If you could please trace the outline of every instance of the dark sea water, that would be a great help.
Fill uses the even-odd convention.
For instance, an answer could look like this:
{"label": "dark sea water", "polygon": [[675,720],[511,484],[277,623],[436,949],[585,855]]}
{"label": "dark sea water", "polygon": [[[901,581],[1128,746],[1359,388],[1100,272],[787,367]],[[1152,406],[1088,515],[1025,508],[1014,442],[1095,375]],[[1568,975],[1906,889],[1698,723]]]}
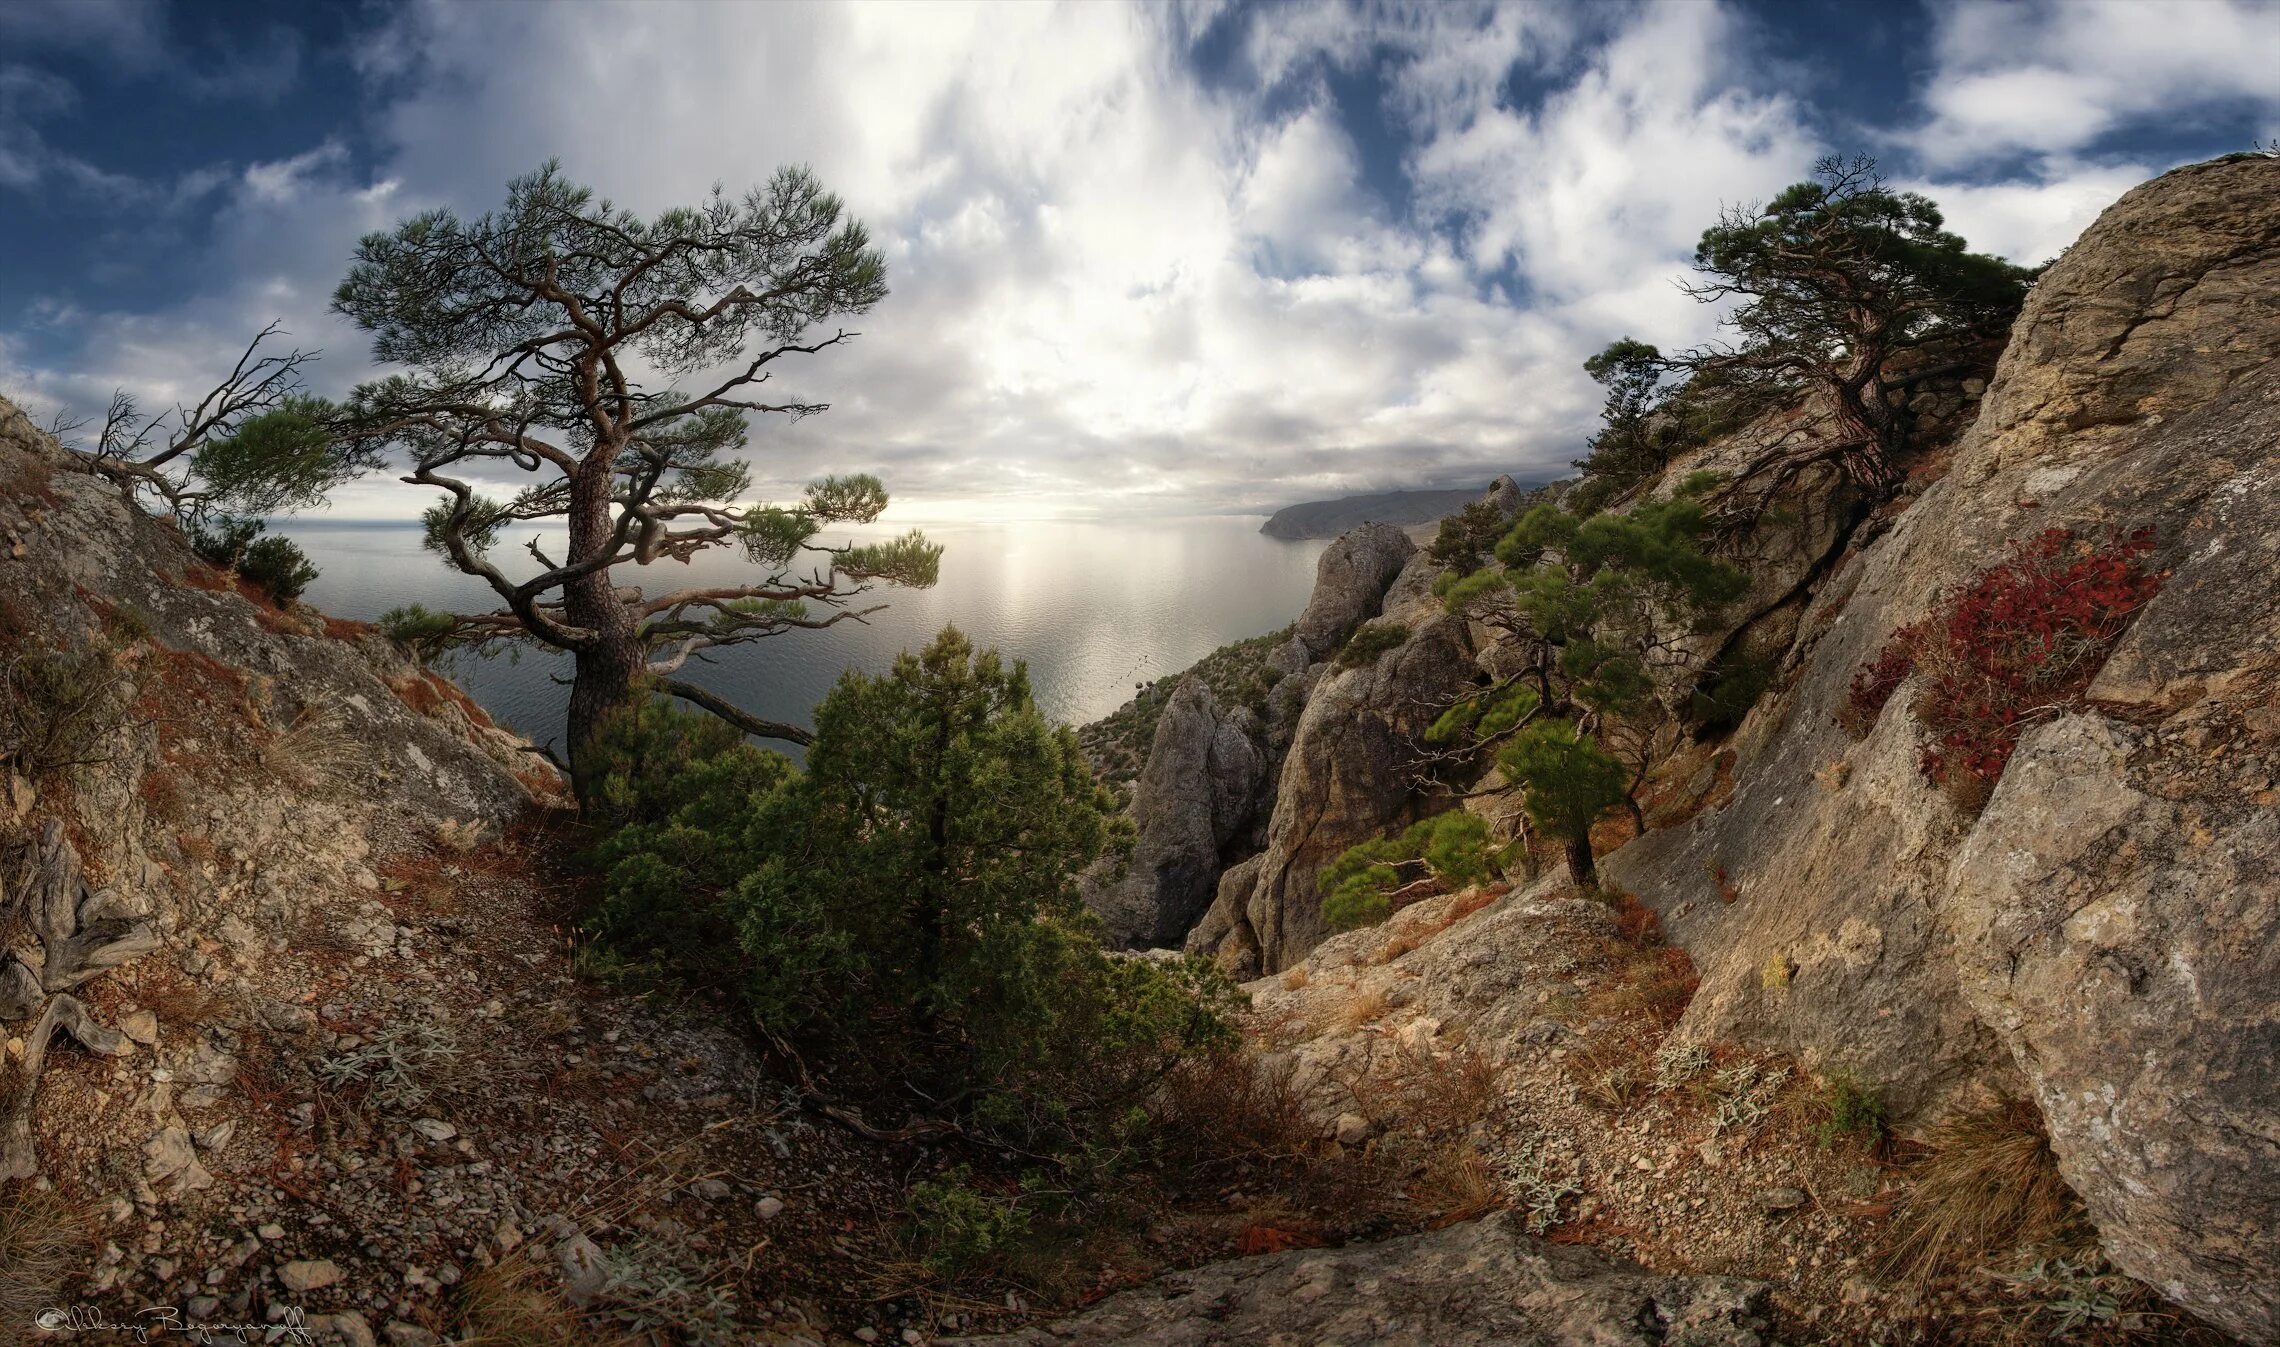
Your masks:
{"label": "dark sea water", "polygon": [[[1109,714],[1131,696],[1136,683],[1174,672],[1229,641],[1272,631],[1294,620],[1306,602],[1323,541],[1280,541],[1259,534],[1259,517],[1218,516],[1179,519],[925,524],[925,532],[946,547],[939,584],[929,591],[878,590],[871,598],[891,605],[861,626],[847,621],[826,631],[798,631],[717,653],[713,665],[688,664],[679,676],[721,693],[760,716],[803,724],[843,669],[883,672],[900,651],[921,646],[945,624],[955,624],[977,643],[1026,661],[1041,710],[1074,724]],[[499,606],[483,581],[462,575],[422,548],[417,525],[285,520],[271,526],[299,543],[323,571],[305,598],[331,615],[368,620],[401,604],[484,612]],[[520,659],[453,657],[443,666],[499,721],[540,743],[560,739],[568,661],[533,649]],[[735,552],[723,551],[686,566],[671,562],[620,570],[620,583],[640,585],[653,595],[694,584],[731,584],[755,575]],[[530,565],[520,534],[504,538],[492,558],[511,574]]]}

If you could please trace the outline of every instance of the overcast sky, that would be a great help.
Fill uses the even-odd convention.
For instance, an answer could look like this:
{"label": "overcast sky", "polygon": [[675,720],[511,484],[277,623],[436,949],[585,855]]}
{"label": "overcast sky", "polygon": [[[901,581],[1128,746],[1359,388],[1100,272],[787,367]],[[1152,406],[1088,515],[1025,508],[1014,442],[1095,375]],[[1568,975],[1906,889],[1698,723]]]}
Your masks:
{"label": "overcast sky", "polygon": [[[325,353],[316,382],[336,393],[370,371],[365,340],[325,310],[359,234],[439,203],[471,214],[498,203],[506,180],[556,156],[573,176],[644,214],[805,161],[870,225],[888,259],[891,296],[860,324],[863,337],[784,376],[829,415],[754,428],[756,478],[775,495],[821,470],[876,469],[916,515],[1229,511],[1365,490],[1478,484],[1499,471],[1555,476],[1579,451],[1598,404],[1580,361],[1616,335],[1679,346],[1707,335],[1712,316],[1674,289],[1694,240],[1722,204],[1765,198],[1830,150],[1874,153],[1897,182],[1929,192],[1973,245],[2025,262],[2046,261],[2122,191],[2166,167],[2280,138],[2280,4],[2235,0],[2003,3],[1182,4],[417,3],[351,5],[8,0],[0,4],[0,390],[42,414],[63,403],[96,410],[115,384],[159,402],[201,391],[268,319]],[[385,479],[351,488],[337,512],[362,517],[416,513],[422,495]]]}

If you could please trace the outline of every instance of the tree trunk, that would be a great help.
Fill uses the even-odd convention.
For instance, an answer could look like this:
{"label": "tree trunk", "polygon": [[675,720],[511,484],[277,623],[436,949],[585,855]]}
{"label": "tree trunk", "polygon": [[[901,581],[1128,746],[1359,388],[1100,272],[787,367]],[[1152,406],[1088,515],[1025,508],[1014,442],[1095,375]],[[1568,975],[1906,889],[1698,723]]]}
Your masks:
{"label": "tree trunk", "polygon": [[1841,436],[1852,443],[1842,453],[1843,464],[1854,481],[1878,500],[1889,494],[1900,482],[1895,460],[1900,447],[1900,420],[1890,404],[1889,393],[1883,383],[1882,366],[1888,355],[1886,344],[1873,333],[1864,333],[1853,366],[1837,384],[1833,401]]}
{"label": "tree trunk", "polygon": [[1568,841],[1566,845],[1567,862],[1573,882],[1578,889],[1596,888],[1596,871],[1591,842],[1587,835]]}
{"label": "tree trunk", "polygon": [[[565,616],[570,625],[594,632],[592,645],[574,654],[575,670],[567,720],[568,755],[574,789],[582,805],[590,805],[600,765],[595,754],[595,738],[611,715],[635,700],[635,684],[647,664],[632,612],[618,598],[610,570],[604,567],[570,581],[564,587]],[[598,450],[572,480],[567,563],[572,564],[605,555],[612,544],[611,492],[613,455]]]}

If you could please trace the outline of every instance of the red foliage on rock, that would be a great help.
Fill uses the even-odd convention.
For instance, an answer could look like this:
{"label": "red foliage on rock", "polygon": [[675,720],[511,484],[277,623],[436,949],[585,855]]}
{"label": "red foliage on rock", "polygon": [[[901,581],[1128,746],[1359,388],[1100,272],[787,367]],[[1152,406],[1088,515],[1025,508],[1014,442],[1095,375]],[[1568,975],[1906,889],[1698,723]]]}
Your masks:
{"label": "red foliage on rock", "polygon": [[2025,726],[2074,707],[2132,616],[2157,592],[2165,575],[2145,569],[2153,533],[2142,529],[2094,546],[2067,529],[2053,527],[2020,544],[2006,561],[1981,572],[1939,612],[1894,634],[1878,656],[1855,674],[1844,714],[1864,729],[1911,673],[1928,676],[1913,709],[1935,737],[1921,755],[1924,774],[1969,805],[1982,802],[2004,770]]}

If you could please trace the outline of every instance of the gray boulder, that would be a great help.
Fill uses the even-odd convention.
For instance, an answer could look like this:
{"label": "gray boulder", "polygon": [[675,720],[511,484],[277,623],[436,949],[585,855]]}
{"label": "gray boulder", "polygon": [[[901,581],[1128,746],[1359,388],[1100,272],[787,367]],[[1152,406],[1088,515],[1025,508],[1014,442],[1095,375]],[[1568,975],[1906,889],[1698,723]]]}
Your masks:
{"label": "gray boulder", "polygon": [[1418,549],[1404,530],[1392,524],[1368,523],[1347,532],[1330,544],[1318,562],[1316,583],[1306,609],[1297,622],[1292,643],[1304,653],[1299,667],[1333,656],[1356,627],[1377,613],[1387,589]]}
{"label": "gray boulder", "polygon": [[1084,899],[1102,918],[1104,939],[1119,948],[1176,945],[1212,901],[1225,850],[1246,830],[1266,787],[1267,759],[1252,737],[1252,717],[1245,710],[1224,711],[1201,680],[1183,681],[1160,715],[1145,769],[1135,785],[1131,813],[1138,834],[1131,855],[1123,867],[1105,866],[1086,877]]}
{"label": "gray boulder", "polygon": [[1591,1249],[1553,1244],[1525,1235],[1519,1215],[1502,1213],[1425,1234],[1331,1250],[1297,1250],[1212,1264],[1115,1295],[1071,1319],[997,1338],[949,1340],[944,1346],[1055,1347],[1110,1343],[1141,1347],[1236,1347],[1290,1344],[1369,1344],[1380,1347],[1757,1347],[1766,1341],[1762,1287],[1734,1278],[1658,1275]]}

